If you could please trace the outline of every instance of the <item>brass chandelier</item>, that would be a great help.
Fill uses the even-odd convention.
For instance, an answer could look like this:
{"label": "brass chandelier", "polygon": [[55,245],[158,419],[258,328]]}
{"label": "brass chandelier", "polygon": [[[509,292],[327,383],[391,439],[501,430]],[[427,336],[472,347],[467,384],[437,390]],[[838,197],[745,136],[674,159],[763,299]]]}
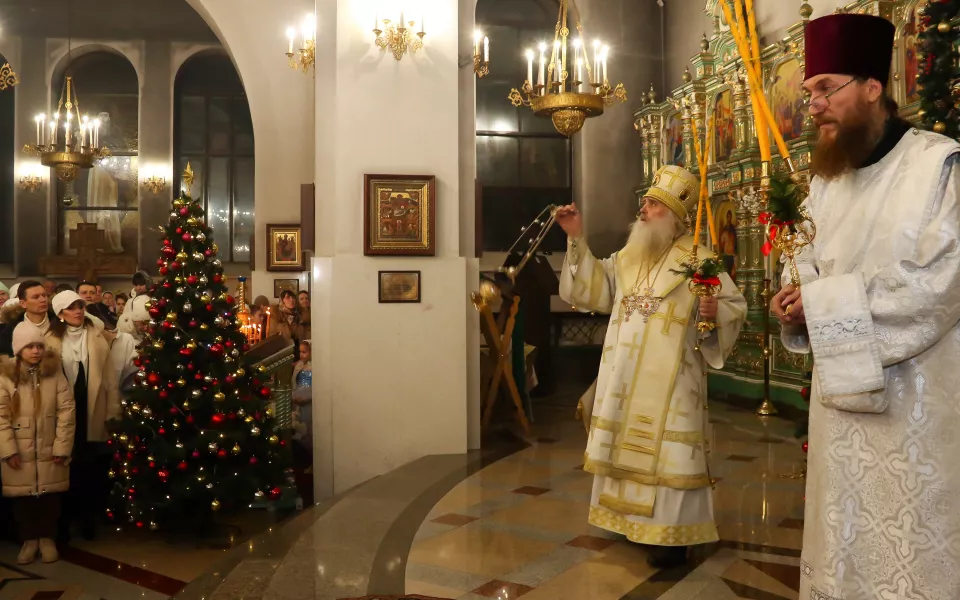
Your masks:
{"label": "brass chandelier", "polygon": [[[539,48],[538,76],[534,85],[534,50],[527,50],[527,78],[521,90],[512,89],[508,97],[515,107],[528,106],[539,116],[550,116],[557,131],[569,137],[581,130],[587,118],[603,115],[604,107],[611,105],[617,100],[624,102],[627,98],[626,91],[622,83],[612,87],[609,82],[607,68],[609,49],[598,40],[593,43],[592,51],[593,64],[584,40],[579,11],[574,0],[560,0],[560,10],[549,61],[546,60],[547,45],[542,43]],[[576,38],[569,44],[568,5],[574,12]],[[570,53],[573,60],[568,62]]]}

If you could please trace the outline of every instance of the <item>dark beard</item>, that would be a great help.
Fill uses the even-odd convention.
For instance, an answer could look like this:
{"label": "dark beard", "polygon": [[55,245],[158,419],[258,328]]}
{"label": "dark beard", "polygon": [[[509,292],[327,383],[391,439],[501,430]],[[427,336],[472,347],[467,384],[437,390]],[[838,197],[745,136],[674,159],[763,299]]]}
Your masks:
{"label": "dark beard", "polygon": [[811,164],[811,173],[830,181],[858,168],[865,163],[877,146],[883,131],[883,125],[878,126],[870,120],[867,103],[862,103],[847,122],[828,121],[837,124],[837,135],[831,140],[819,137],[814,149]]}

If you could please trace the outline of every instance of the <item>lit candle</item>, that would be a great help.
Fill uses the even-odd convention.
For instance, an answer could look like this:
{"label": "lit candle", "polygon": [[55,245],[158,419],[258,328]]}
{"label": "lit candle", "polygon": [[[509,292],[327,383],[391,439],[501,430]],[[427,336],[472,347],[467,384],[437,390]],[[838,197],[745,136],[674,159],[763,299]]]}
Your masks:
{"label": "lit candle", "polygon": [[405,29],[406,25],[403,12],[401,9],[400,22],[400,27]]}
{"label": "lit candle", "polygon": [[475,30],[474,35],[474,41],[475,45],[474,50],[474,55],[479,57],[480,53],[480,43],[482,38],[482,34],[479,30]]}
{"label": "lit candle", "polygon": [[425,19],[423,13],[421,16],[421,23],[420,32],[423,33],[425,32]]}
{"label": "lit candle", "polygon": [[375,11],[375,21],[374,30],[380,29],[379,28],[379,16],[378,11]]}
{"label": "lit candle", "polygon": [[560,82],[562,77],[561,68],[560,41],[556,40],[554,46],[554,52],[553,56],[554,62],[554,81]]}
{"label": "lit candle", "polygon": [[[541,43],[539,48],[540,52],[539,61],[539,66],[538,79],[537,84],[541,86],[545,86],[545,55],[546,43]],[[541,94],[544,92],[541,90]]]}
{"label": "lit candle", "polygon": [[50,125],[50,132],[49,141],[50,145],[54,145],[55,144],[56,122],[51,122]]}
{"label": "lit candle", "polygon": [[606,83],[608,81],[607,70],[607,63],[609,52],[609,47],[604,47],[603,54],[602,66],[603,70],[603,83]]}
{"label": "lit candle", "polygon": [[295,33],[295,29],[291,27],[287,29],[288,45],[288,54],[293,54]]}
{"label": "lit candle", "polygon": [[87,127],[85,123],[81,123],[80,128],[80,147],[83,148],[86,144],[86,135]]}
{"label": "lit candle", "polygon": [[42,125],[41,124],[43,120],[43,115],[38,115],[35,117],[36,127],[36,136],[37,140],[36,143],[39,147],[41,144],[41,129]]}
{"label": "lit candle", "polygon": [[53,138],[51,144],[56,145],[57,144],[59,131],[59,121],[60,115],[59,110],[55,116],[55,120],[53,124]]}
{"label": "lit candle", "polygon": [[71,143],[71,125],[72,113],[66,112],[66,118],[64,127],[65,129],[65,146],[68,150]]}
{"label": "lit candle", "polygon": [[601,75],[600,71],[601,67],[600,53],[601,51],[601,43],[599,40],[595,40],[593,45],[594,47],[594,61],[593,78],[596,80],[590,83],[598,83]]}
{"label": "lit candle", "polygon": [[581,67],[580,52],[582,44],[582,39],[575,39],[573,43],[574,49],[574,63],[576,66],[575,78],[578,82],[582,81],[581,76]]}
{"label": "lit candle", "polygon": [[484,39],[484,62],[487,63],[489,62],[489,38],[485,36]]}
{"label": "lit candle", "polygon": [[578,55],[576,58],[576,75],[575,75],[578,86],[577,92],[581,93],[583,92],[582,71],[582,60]]}
{"label": "lit candle", "polygon": [[532,49],[528,49],[526,52],[526,57],[528,62],[527,67],[527,81],[531,88],[534,84],[533,77],[533,73],[534,53]]}
{"label": "lit candle", "polygon": [[93,122],[94,128],[94,135],[93,148],[99,148],[99,131],[101,123],[99,119],[95,119]]}

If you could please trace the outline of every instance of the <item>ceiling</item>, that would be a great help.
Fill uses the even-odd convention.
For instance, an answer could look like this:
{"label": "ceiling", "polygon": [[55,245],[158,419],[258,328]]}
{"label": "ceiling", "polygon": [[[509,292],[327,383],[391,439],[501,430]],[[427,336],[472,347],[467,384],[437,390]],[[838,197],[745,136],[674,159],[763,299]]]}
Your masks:
{"label": "ceiling", "polygon": [[199,15],[183,0],[0,0],[0,35],[27,37],[63,37],[86,38],[128,40],[132,39],[216,42],[217,38]]}

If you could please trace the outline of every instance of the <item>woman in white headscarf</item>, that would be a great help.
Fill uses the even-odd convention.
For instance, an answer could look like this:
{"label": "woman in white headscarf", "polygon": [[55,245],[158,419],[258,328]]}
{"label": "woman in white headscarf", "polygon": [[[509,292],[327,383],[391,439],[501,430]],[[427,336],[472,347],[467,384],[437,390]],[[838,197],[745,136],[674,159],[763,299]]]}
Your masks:
{"label": "woman in white headscarf", "polygon": [[46,334],[47,347],[60,355],[63,371],[72,389],[76,405],[76,431],[71,472],[70,499],[65,504],[65,518],[61,532],[68,535],[70,521],[77,521],[84,539],[92,539],[96,532],[97,518],[105,510],[110,483],[107,477],[111,456],[106,442],[109,438],[107,422],[122,416],[117,371],[110,353],[110,341],[85,312],[86,303],[75,291],[65,291],[54,296],[51,305],[57,317]]}

